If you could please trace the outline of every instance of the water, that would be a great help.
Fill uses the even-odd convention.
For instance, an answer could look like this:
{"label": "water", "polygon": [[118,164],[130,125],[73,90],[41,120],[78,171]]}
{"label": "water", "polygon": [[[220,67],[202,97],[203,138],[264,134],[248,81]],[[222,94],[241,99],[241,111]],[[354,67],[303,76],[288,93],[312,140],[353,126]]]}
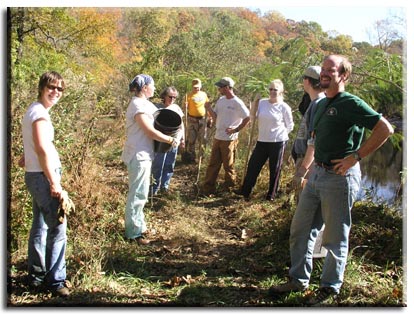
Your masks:
{"label": "water", "polygon": [[394,149],[389,139],[380,149],[361,161],[361,169],[362,175],[361,190],[359,193],[359,199],[371,198],[376,203],[385,203],[389,205],[393,205],[401,208],[402,187],[401,186],[401,175],[403,159],[403,151]]}

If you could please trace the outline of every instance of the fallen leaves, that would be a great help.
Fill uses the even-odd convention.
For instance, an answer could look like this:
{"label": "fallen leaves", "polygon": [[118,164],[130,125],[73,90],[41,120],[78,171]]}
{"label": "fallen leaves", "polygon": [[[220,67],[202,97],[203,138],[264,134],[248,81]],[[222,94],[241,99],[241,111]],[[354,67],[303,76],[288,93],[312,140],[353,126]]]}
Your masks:
{"label": "fallen leaves", "polygon": [[198,280],[196,278],[192,278],[192,276],[191,275],[188,275],[184,276],[174,276],[164,283],[164,285],[169,287],[171,288],[179,286],[182,284],[187,284],[189,285],[194,283]]}

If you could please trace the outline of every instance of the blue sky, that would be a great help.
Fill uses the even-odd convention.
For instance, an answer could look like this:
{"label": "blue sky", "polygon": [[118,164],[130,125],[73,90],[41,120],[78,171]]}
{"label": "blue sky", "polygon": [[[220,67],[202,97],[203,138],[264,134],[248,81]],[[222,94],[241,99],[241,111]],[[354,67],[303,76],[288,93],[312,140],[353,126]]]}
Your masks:
{"label": "blue sky", "polygon": [[[7,6],[70,6],[115,7],[148,6],[154,6],[169,7],[173,6],[184,7],[246,7],[253,10],[258,8],[263,13],[268,10],[272,10],[279,11],[284,17],[298,21],[304,20],[317,22],[321,26],[324,31],[334,30],[341,34],[350,35],[354,41],[365,41],[375,44],[368,35],[368,31],[376,21],[389,17],[391,12],[403,12],[401,8],[407,9],[407,0],[345,0],[341,2],[332,0],[314,0],[310,1],[300,0],[207,0],[195,2],[194,0],[158,0],[146,1],[138,0],[134,1],[126,0],[119,0],[115,1],[111,0],[97,2],[93,0],[62,0],[58,1],[30,0],[5,0]],[[399,6],[401,10],[396,10]]]}
{"label": "blue sky", "polygon": [[300,21],[304,20],[308,22],[312,21],[317,23],[322,26],[323,31],[327,31],[334,30],[341,34],[350,35],[355,42],[364,41],[371,42],[369,34],[372,36],[372,28],[375,22],[379,20],[383,20],[395,13],[406,14],[403,8],[378,6],[362,7],[354,7],[348,6],[344,7],[332,6],[294,6],[290,7],[284,6],[263,6],[259,7],[248,7],[253,10],[258,8],[262,14],[269,10],[279,11],[285,18],[292,19],[296,21]]}

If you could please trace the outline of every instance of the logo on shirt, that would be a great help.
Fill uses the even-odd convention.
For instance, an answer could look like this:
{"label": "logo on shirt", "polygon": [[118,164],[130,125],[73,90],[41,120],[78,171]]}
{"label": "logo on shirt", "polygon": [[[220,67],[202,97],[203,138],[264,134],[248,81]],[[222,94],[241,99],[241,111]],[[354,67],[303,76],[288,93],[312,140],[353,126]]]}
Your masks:
{"label": "logo on shirt", "polygon": [[199,103],[205,101],[205,99],[204,95],[194,95],[192,98],[194,102]]}
{"label": "logo on shirt", "polygon": [[337,114],[337,109],[335,108],[329,108],[326,113],[328,116],[336,116]]}

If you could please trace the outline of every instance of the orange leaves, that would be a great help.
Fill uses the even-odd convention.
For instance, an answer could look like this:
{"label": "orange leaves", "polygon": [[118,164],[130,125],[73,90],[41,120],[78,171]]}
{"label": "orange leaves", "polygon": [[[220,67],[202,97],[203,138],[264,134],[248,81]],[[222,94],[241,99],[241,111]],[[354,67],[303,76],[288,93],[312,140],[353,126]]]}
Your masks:
{"label": "orange leaves", "polygon": [[395,298],[401,299],[403,295],[403,291],[402,290],[398,288],[394,288],[392,292],[392,296]]}

